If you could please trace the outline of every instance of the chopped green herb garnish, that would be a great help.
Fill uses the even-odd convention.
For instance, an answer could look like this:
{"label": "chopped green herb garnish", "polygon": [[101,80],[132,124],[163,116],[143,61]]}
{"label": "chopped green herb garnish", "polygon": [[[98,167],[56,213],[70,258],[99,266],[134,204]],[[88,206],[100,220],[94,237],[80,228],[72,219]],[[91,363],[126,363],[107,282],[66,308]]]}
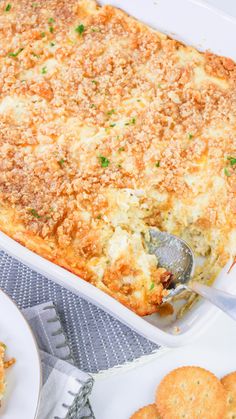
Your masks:
{"label": "chopped green herb garnish", "polygon": [[53,26],[50,26],[49,29],[50,33],[53,33],[54,31],[54,30]]}
{"label": "chopped green herb garnish", "polygon": [[81,24],[75,28],[75,31],[80,35],[82,35],[83,34],[85,30],[85,26],[82,24]]}
{"label": "chopped green herb garnish", "polygon": [[65,159],[62,158],[57,162],[62,168],[65,162]]}
{"label": "chopped green herb garnish", "polygon": [[96,108],[96,105],[95,104],[91,104],[90,107],[91,108]]}
{"label": "chopped green herb garnish", "polygon": [[94,32],[99,32],[102,30],[99,28],[92,28],[91,31]]}
{"label": "chopped green herb garnish", "polygon": [[47,67],[46,66],[42,68],[41,71],[42,74],[46,74],[47,72]]}
{"label": "chopped green herb garnish", "polygon": [[9,12],[11,10],[12,6],[10,3],[8,3],[5,9],[6,12]]}
{"label": "chopped green herb garnish", "polygon": [[32,5],[32,7],[38,7],[39,5],[39,3],[33,2]]}
{"label": "chopped green herb garnish", "polygon": [[137,99],[137,102],[141,102],[141,99]]}
{"label": "chopped green herb garnish", "polygon": [[125,148],[123,147],[121,147],[117,150],[120,152],[125,151]]}
{"label": "chopped green herb garnish", "polygon": [[155,286],[154,282],[152,282],[149,289],[150,291],[153,290],[154,286]]}
{"label": "chopped green herb garnish", "polygon": [[100,214],[95,218],[100,219],[102,218],[102,215]]}
{"label": "chopped green herb garnish", "polygon": [[46,35],[46,33],[44,32],[43,33],[42,31],[41,36],[43,39]]}
{"label": "chopped green herb garnish", "polygon": [[29,211],[33,217],[34,216],[35,218],[39,218],[37,219],[41,218],[37,211],[34,209],[30,209]]}
{"label": "chopped green herb garnish", "polygon": [[227,157],[227,160],[229,160],[231,166],[234,166],[236,163],[236,158],[234,157]]}
{"label": "chopped green herb garnish", "polygon": [[55,45],[54,41],[53,43],[52,41],[50,44],[51,47],[54,47]]}
{"label": "chopped green herb garnish", "polygon": [[54,23],[56,21],[52,18],[49,18],[48,21],[49,24]]}
{"label": "chopped green herb garnish", "polygon": [[128,122],[124,124],[127,126],[130,125],[134,125],[136,122],[136,118],[130,118],[132,119]]}
{"label": "chopped green herb garnish", "polygon": [[112,109],[106,113],[108,114],[106,115],[110,115],[109,116],[115,113],[115,111],[116,110]]}
{"label": "chopped green herb garnish", "polygon": [[122,165],[120,164],[117,165],[118,168],[122,168]]}
{"label": "chopped green herb garnish", "polygon": [[7,55],[10,57],[14,57],[14,58],[18,56],[20,53],[21,52],[23,51],[23,48],[21,48],[15,53],[11,52]]}
{"label": "chopped green herb garnish", "polygon": [[99,83],[95,80],[92,80],[92,83],[96,85]]}
{"label": "chopped green herb garnish", "polygon": [[228,169],[228,168],[225,167],[224,170],[224,174],[228,177],[232,176],[231,175]]}
{"label": "chopped green herb garnish", "polygon": [[160,167],[160,161],[156,162],[155,166],[158,167]]}
{"label": "chopped green herb garnish", "polygon": [[189,139],[192,139],[193,138],[193,134],[191,133],[189,133],[188,136]]}
{"label": "chopped green herb garnish", "polygon": [[102,167],[108,167],[108,166],[110,162],[111,161],[107,160],[109,159],[101,155],[97,158],[99,158],[100,163]]}
{"label": "chopped green herb garnish", "polygon": [[162,87],[161,83],[158,83],[158,88],[161,88]]}
{"label": "chopped green herb garnish", "polygon": [[40,56],[36,54],[33,52],[32,51],[32,56],[37,57],[35,58],[40,58]]}
{"label": "chopped green herb garnish", "polygon": [[110,126],[111,127],[115,127],[117,125],[115,123],[111,123]]}

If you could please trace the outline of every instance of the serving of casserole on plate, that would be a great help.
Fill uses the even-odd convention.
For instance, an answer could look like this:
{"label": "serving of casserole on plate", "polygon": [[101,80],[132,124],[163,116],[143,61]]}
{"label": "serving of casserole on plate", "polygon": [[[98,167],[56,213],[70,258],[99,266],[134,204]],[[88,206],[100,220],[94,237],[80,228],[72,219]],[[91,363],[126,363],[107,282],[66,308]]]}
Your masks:
{"label": "serving of casserole on plate", "polygon": [[158,311],[170,273],[157,264],[155,256],[148,254],[146,245],[150,226],[181,236],[190,244],[196,254],[206,257],[205,265],[198,268],[195,275],[201,281],[212,282],[225,264],[236,252],[236,189],[235,185],[236,151],[235,135],[236,121],[236,66],[232,59],[220,57],[209,52],[202,53],[148,27],[113,6],[99,6],[92,0],[52,0],[42,1],[18,0],[11,3],[0,2],[0,230],[29,249],[72,272],[114,297],[136,313],[143,316]]}
{"label": "serving of casserole on plate", "polygon": [[6,345],[2,342],[0,342],[0,408],[1,406],[1,402],[4,396],[6,387],[6,369],[8,368],[15,363],[15,359],[13,358],[7,361],[5,359]]}

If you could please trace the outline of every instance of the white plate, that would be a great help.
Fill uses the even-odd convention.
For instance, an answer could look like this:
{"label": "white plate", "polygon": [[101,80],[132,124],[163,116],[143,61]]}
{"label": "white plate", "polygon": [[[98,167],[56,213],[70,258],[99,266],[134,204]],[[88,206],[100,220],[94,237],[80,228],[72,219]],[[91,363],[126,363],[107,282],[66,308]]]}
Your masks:
{"label": "white plate", "polygon": [[[0,247],[24,263],[54,281],[100,307],[127,325],[153,342],[168,346],[178,346],[186,344],[199,336],[210,324],[219,311],[209,303],[202,301],[177,323],[174,319],[167,326],[157,315],[146,318],[141,318],[114,299],[85,281],[54,264],[31,252],[5,235],[0,232]],[[133,1],[125,0],[100,0],[102,4],[109,3],[122,8],[132,15],[156,28],[165,32],[189,44],[194,45],[202,49],[210,49],[216,52],[236,59],[236,49],[233,41],[236,37],[236,20],[218,10],[205,5],[198,0],[137,0]],[[234,278],[234,269],[229,276],[223,271],[216,282],[217,287],[230,291],[236,292],[236,282]],[[176,335],[176,327],[180,328],[180,333]]]}
{"label": "white plate", "polygon": [[4,342],[7,346],[7,358],[16,357],[16,362],[12,367],[7,370],[7,390],[0,411],[0,415],[1,419],[32,419],[36,418],[39,401],[41,382],[41,367],[38,350],[35,339],[29,326],[22,314],[12,300],[4,293],[0,290],[0,341]]}
{"label": "white plate", "polygon": [[141,360],[142,365],[134,362],[132,368],[128,370],[126,366],[108,371],[101,375],[95,376],[95,384],[90,401],[97,419],[128,419],[137,409],[154,401],[155,389],[162,378],[173,369],[185,365],[194,365],[203,367],[210,370],[220,378],[228,373],[236,370],[236,359],[235,355],[236,341],[236,323],[225,315],[223,313],[207,332],[196,343],[181,348],[169,350],[165,355],[158,357],[158,353],[155,357],[149,356],[145,362]]}

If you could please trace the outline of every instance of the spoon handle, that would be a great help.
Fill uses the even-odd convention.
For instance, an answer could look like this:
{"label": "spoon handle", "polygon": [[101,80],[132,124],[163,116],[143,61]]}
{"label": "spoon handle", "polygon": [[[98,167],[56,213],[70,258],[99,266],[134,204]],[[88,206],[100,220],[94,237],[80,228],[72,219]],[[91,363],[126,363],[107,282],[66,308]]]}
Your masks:
{"label": "spoon handle", "polygon": [[189,288],[206,299],[219,308],[235,320],[236,320],[236,295],[233,295],[215,288],[210,287],[196,282],[191,282],[191,284],[188,284],[188,288]]}

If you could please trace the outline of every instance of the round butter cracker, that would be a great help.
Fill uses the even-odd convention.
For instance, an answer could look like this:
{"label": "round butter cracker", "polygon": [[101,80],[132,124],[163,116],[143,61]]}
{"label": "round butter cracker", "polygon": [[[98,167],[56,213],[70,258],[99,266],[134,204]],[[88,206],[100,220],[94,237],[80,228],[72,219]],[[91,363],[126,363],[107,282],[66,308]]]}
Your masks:
{"label": "round butter cracker", "polygon": [[162,419],[197,419],[201,418],[208,419],[223,419],[226,408],[226,392],[223,386],[216,376],[210,372],[200,367],[189,367],[185,366],[174,370],[164,377],[157,389],[156,396],[156,402]]}
{"label": "round butter cracker", "polygon": [[161,418],[158,412],[157,408],[155,404],[151,404],[141,408],[133,414],[130,418],[131,419],[161,419]]}
{"label": "round butter cracker", "polygon": [[232,372],[221,379],[221,383],[222,383],[227,392],[227,405],[226,412],[224,416],[224,419],[236,419],[236,372]]}

